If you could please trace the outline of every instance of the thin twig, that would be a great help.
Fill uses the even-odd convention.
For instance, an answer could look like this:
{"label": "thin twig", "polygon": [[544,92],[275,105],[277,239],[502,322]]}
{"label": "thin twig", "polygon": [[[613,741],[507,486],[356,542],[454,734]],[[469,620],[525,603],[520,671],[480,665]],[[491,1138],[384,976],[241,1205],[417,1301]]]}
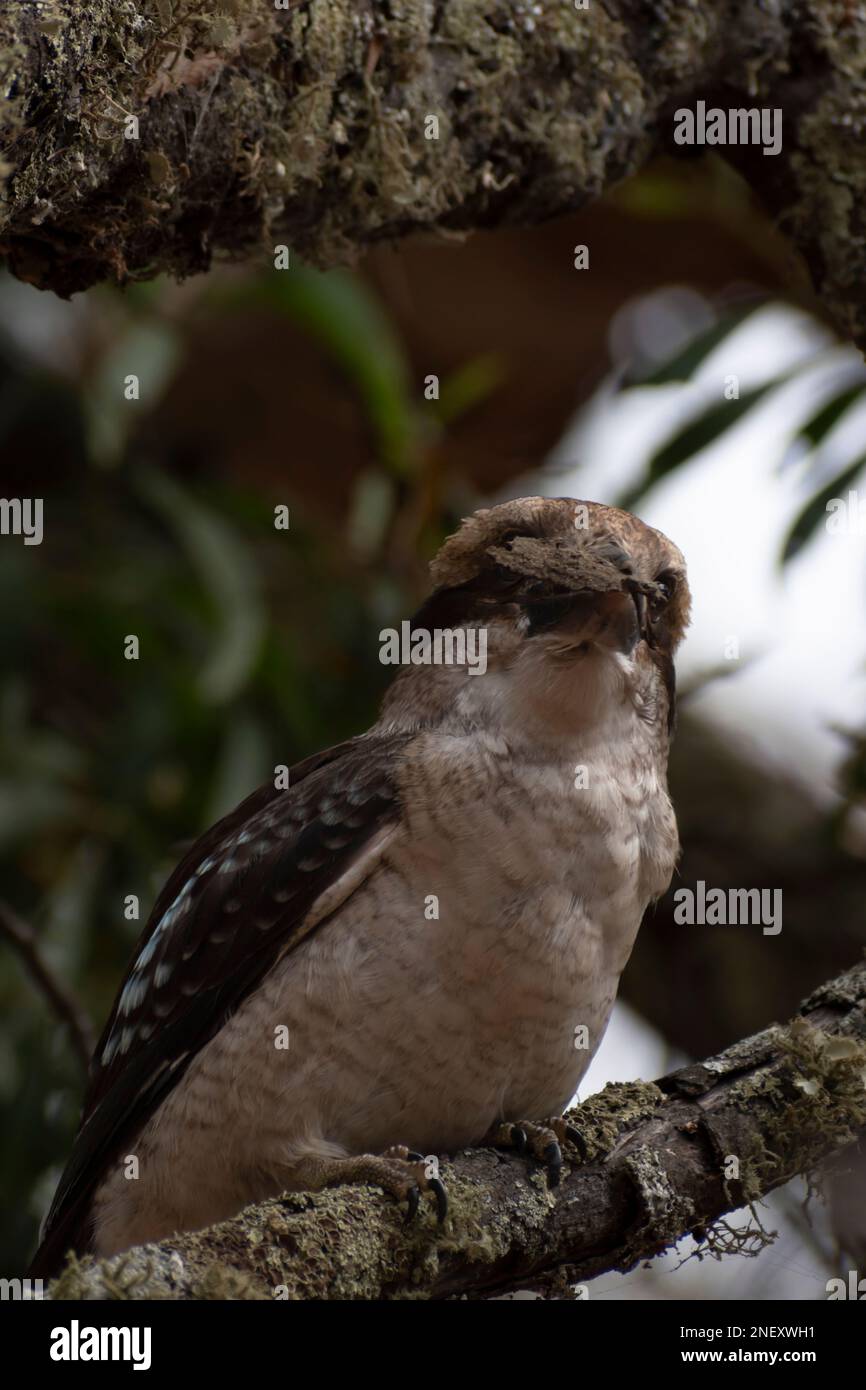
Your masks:
{"label": "thin twig", "polygon": [[0,902],[0,932],[16,949],[29,975],[49,1003],[53,1011],[68,1030],[74,1049],[86,1073],[95,1045],[95,1036],[88,1016],[69,988],[56,978],[41,954],[35,932],[7,904]]}

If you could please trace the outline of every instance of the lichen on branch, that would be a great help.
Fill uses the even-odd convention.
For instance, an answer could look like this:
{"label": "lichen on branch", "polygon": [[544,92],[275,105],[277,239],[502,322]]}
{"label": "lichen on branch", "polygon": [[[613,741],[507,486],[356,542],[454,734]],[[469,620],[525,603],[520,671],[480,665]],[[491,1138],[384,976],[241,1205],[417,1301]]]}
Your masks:
{"label": "lichen on branch", "polygon": [[486,1149],[467,1150],[441,1165],[451,1204],[447,1224],[440,1228],[431,1208],[408,1226],[398,1205],[374,1188],[346,1187],[318,1193],[289,1193],[247,1209],[234,1219],[103,1260],[72,1258],[49,1292],[54,1299],[344,1299],[484,1297],[517,1287],[560,1290],[611,1270],[626,1271],[691,1233],[717,1251],[743,1248],[743,1238],[719,1223],[726,1213],[755,1201],[847,1146],[866,1125],[866,963],[831,981],[809,998],[788,1026],[775,1025],[711,1058],[653,1082],[611,1084],[570,1113],[583,1138],[583,1153],[568,1149],[561,1187],[549,1191],[543,1171],[523,1158]]}
{"label": "lichen on branch", "polygon": [[866,338],[863,214],[865,173],[861,136],[866,116],[866,16],[836,0],[758,8],[748,0],[589,0],[584,10],[565,0],[227,0],[35,0],[0,12],[0,248],[19,277],[66,295],[104,279],[126,282],[167,271],[181,277],[206,269],[215,257],[267,257],[280,242],[319,267],[346,262],[371,243],[422,229],[460,235],[478,227],[535,222],[576,209],[636,171],[659,149],[671,149],[673,109],[713,94],[733,105],[784,107],[784,150],[774,159],[727,151],[804,253],[821,296],[839,324],[861,342]]}

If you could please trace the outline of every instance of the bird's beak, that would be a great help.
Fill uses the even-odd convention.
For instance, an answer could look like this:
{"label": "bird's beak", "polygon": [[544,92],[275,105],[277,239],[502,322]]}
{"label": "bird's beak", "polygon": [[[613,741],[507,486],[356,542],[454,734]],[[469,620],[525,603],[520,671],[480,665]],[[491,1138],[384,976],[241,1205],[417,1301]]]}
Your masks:
{"label": "bird's beak", "polygon": [[610,591],[594,595],[596,631],[587,633],[587,637],[597,646],[629,656],[646,632],[647,620],[646,600],[644,595],[625,591]]}
{"label": "bird's beak", "polygon": [[630,655],[642,637],[649,641],[649,629],[646,598],[643,593],[625,589],[605,591],[586,590],[524,600],[533,628],[537,631],[555,632],[570,639],[570,644],[589,643],[600,648]]}
{"label": "bird's beak", "polygon": [[636,612],[638,629],[640,637],[651,644],[651,630],[649,622],[649,616],[647,599],[644,593],[639,591],[633,591],[631,596]]}

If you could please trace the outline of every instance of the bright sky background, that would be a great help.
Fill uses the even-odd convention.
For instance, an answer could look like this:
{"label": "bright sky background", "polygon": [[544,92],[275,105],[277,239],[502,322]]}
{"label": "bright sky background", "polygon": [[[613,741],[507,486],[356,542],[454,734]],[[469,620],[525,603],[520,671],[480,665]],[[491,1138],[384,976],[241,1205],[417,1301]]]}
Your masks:
{"label": "bright sky background", "polygon": [[[804,362],[809,368],[768,398],[704,452],[656,486],[637,507],[643,519],[667,533],[685,553],[694,601],[693,623],[677,663],[681,682],[725,663],[725,643],[730,635],[739,639],[740,658],[734,675],[711,683],[692,703],[740,740],[748,727],[760,754],[806,782],[823,802],[832,798],[834,773],[844,746],[834,726],[859,727],[866,712],[866,523],[860,535],[831,535],[824,528],[782,572],[777,559],[789,527],[808,498],[832,475],[836,458],[849,462],[866,451],[866,405],[858,404],[831,437],[832,453],[819,473],[807,456],[783,466],[792,432],[822,400],[820,385],[844,372],[846,385],[866,372],[856,349],[838,347],[814,321],[784,306],[771,305],[745,324],[703,363],[693,383],[635,390],[613,397],[611,385],[601,391],[576,420],[549,461],[550,471],[523,480],[513,490],[613,502],[621,488],[638,478],[651,452],[704,404],[720,402],[726,375],[739,375],[741,392]],[[866,511],[866,472],[857,481]]]}
{"label": "bright sky background", "polygon": [[[725,644],[732,635],[739,640],[740,658],[728,678],[712,681],[690,705],[761,759],[801,782],[825,805],[833,801],[836,768],[846,748],[835,727],[860,728],[866,714],[866,523],[860,535],[832,535],[824,527],[783,571],[777,561],[787,532],[804,504],[838,469],[866,452],[866,405],[858,404],[837,427],[821,460],[789,453],[791,434],[820,406],[830,380],[836,390],[866,376],[858,351],[840,346],[815,321],[783,305],[762,309],[711,354],[690,383],[615,393],[613,376],[579,414],[541,473],[519,480],[506,495],[539,493],[610,502],[640,475],[652,452],[700,409],[722,400],[726,376],[737,374],[742,392],[799,365],[805,369],[694,459],[656,486],[636,507],[643,519],[667,533],[685,553],[694,603],[692,627],[677,663],[680,684],[725,663]],[[764,1224],[782,1235],[756,1259],[693,1260],[673,1277],[680,1260],[694,1245],[654,1263],[652,1274],[606,1275],[591,1285],[591,1297],[682,1297],[685,1279],[689,1297],[823,1298],[828,1271],[793,1225],[790,1214],[800,1196],[789,1192],[761,1207]],[[664,358],[713,317],[710,307],[691,290],[674,289],[628,305],[610,328],[614,359],[636,348]],[[611,1081],[658,1076],[687,1060],[669,1054],[663,1039],[625,1004],[618,1003],[605,1040],[580,1090],[584,1097]],[[866,472],[857,481],[866,511]]]}

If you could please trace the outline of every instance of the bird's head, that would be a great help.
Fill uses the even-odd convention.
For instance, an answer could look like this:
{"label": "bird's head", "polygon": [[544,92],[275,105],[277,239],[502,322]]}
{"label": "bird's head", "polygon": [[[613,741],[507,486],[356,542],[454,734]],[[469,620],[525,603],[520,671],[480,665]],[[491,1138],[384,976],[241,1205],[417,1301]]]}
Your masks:
{"label": "bird's head", "polygon": [[[561,730],[599,722],[611,705],[627,699],[645,720],[670,729],[674,710],[673,656],[689,621],[690,597],[683,554],[666,537],[631,514],[611,506],[565,498],[528,497],[475,512],[444,543],[430,565],[434,590],[412,621],[412,632],[479,628],[486,634],[488,692],[480,675],[474,693],[468,680],[450,687],[450,697],[473,709],[481,705],[515,708],[515,700],[529,720],[541,719]],[[436,686],[437,695],[449,691],[447,675]]]}

